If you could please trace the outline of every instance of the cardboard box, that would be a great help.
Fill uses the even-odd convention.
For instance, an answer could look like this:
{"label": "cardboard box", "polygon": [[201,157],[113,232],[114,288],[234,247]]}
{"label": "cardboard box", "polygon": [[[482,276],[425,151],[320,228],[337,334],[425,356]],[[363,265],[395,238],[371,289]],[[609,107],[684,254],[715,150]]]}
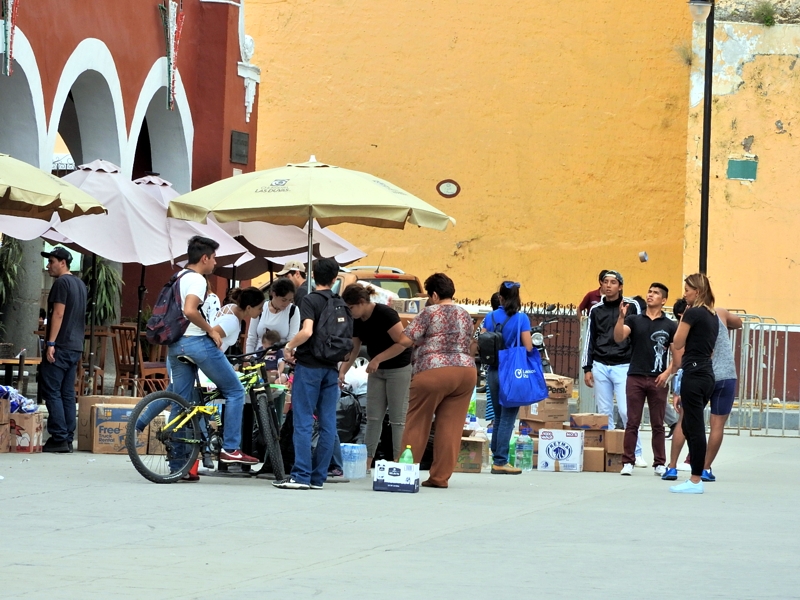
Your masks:
{"label": "cardboard box", "polygon": [[599,430],[584,430],[584,448],[596,448],[605,449],[605,438],[607,431]]}
{"label": "cardboard box", "polygon": [[6,453],[10,452],[10,424],[6,423],[7,424],[0,424],[0,453]]}
{"label": "cardboard box", "polygon": [[542,422],[551,421],[563,422],[569,418],[569,398],[548,398],[537,403],[527,406],[520,407],[518,414],[519,419],[542,421]]}
{"label": "cardboard box", "polygon": [[623,465],[623,454],[610,454],[606,453],[605,462],[605,472],[620,473]]}
{"label": "cardboard box", "polygon": [[570,424],[572,428],[579,429],[606,430],[608,429],[608,416],[606,415],[594,413],[577,413],[570,416]]}
{"label": "cardboard box", "polygon": [[591,447],[584,447],[583,464],[583,472],[605,472],[605,451],[603,448]]}
{"label": "cardboard box", "polygon": [[623,430],[617,429],[615,430],[610,430],[605,432],[605,451],[610,454],[624,454],[624,437],[625,431]]}
{"label": "cardboard box", "polygon": [[542,429],[563,429],[563,424],[558,421],[547,421],[525,420],[520,420],[520,432],[523,427],[526,427],[531,430],[531,436],[537,436]]}
{"label": "cardboard box", "polygon": [[392,301],[391,306],[393,309],[399,313],[404,313],[416,315],[420,313],[425,307],[428,298],[415,298],[413,299],[396,299]]}
{"label": "cardboard box", "polygon": [[38,412],[29,414],[25,413],[12,413],[10,417],[10,443],[9,448],[11,452],[24,453],[37,453],[42,451],[43,419],[43,414]]}
{"label": "cardboard box", "polygon": [[539,432],[538,461],[537,468],[541,471],[570,472],[581,472],[583,468],[583,431],[544,429]]}
{"label": "cardboard box", "polygon": [[9,424],[10,420],[10,400],[6,398],[4,399],[0,399],[0,425],[5,424]]}
{"label": "cardboard box", "polygon": [[153,418],[148,427],[148,431],[147,454],[152,455],[166,455],[166,450],[163,444],[156,438],[156,434],[164,425],[168,416],[167,412]]}
{"label": "cardboard box", "polygon": [[[568,399],[572,397],[574,381],[572,378],[561,375],[545,373],[544,376],[548,391],[549,398],[554,399]],[[567,415],[563,418],[566,419]]]}
{"label": "cardboard box", "polygon": [[467,472],[480,473],[482,468],[482,459],[484,451],[485,439],[476,437],[462,437],[460,449],[454,472]]}
{"label": "cardboard box", "polygon": [[91,452],[92,448],[94,432],[91,421],[93,407],[98,404],[123,405],[135,405],[142,399],[138,397],[118,396],[96,396],[78,396],[77,450]]}
{"label": "cardboard box", "polygon": [[[127,454],[126,442],[125,440],[129,418],[133,409],[131,405],[119,404],[96,404],[92,412],[92,427],[93,433],[92,452],[102,454]],[[149,424],[137,437],[136,447],[139,454],[146,454],[149,434]]]}
{"label": "cardboard box", "polygon": [[420,487],[419,474],[419,464],[405,464],[381,460],[376,462],[373,472],[373,491],[417,493]]}

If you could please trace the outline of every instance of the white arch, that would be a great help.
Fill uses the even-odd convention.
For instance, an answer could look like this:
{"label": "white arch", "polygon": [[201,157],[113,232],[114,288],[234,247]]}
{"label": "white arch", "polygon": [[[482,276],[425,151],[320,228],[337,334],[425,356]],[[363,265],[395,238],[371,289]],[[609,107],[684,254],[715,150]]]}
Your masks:
{"label": "white arch", "polygon": [[[124,104],[119,77],[113,57],[107,46],[101,40],[94,38],[86,38],[80,42],[68,59],[62,72],[54,98],[47,132],[46,149],[51,162],[60,120],[68,95],[77,81],[88,71],[94,71],[97,75],[89,73],[82,80],[95,90],[100,79],[106,82],[111,99],[111,106],[87,89],[85,111],[92,113],[90,118],[87,114],[81,123],[82,130],[81,135],[85,162],[99,157],[117,164],[121,162],[123,145],[127,139],[125,121]],[[115,133],[116,140],[111,139],[110,133]],[[112,132],[105,127],[109,122]]]}
{"label": "white arch", "polygon": [[[183,140],[175,139],[179,133],[173,126],[154,127],[156,118],[164,125],[172,121],[172,114],[166,108],[166,96],[161,90],[167,90],[167,57],[162,57],[154,62],[144,82],[135,108],[127,143],[123,150],[121,169],[124,175],[131,178],[136,148],[144,120],[149,112],[150,134],[155,143],[151,143],[151,152],[153,160],[153,168],[161,172],[164,178],[170,180],[177,191],[185,193],[191,190],[191,182],[194,128],[188,99],[179,72],[176,72],[175,99],[175,113],[180,119]],[[163,111],[154,112],[159,108],[150,104],[158,94],[157,102],[163,98]]]}
{"label": "white arch", "polygon": [[[52,165],[52,151],[48,151],[46,147],[46,121],[44,99],[39,68],[32,46],[22,30],[16,26],[14,36],[14,59],[18,66],[24,73],[30,93],[33,109],[36,133],[36,139],[25,140],[23,148],[17,152],[19,158],[49,172]],[[0,48],[0,55],[4,52],[6,48]],[[0,31],[4,22],[0,19]]]}

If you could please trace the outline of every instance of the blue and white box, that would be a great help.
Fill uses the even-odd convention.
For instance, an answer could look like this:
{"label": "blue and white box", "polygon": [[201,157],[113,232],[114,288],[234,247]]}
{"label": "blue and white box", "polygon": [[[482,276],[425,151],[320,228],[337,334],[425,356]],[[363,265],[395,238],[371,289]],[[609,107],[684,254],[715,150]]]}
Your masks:
{"label": "blue and white box", "polygon": [[400,463],[381,460],[376,462],[373,472],[373,491],[417,493],[420,487],[419,464],[414,464]]}
{"label": "blue and white box", "polygon": [[538,461],[537,470],[542,471],[567,472],[583,472],[584,431],[547,429],[539,430]]}

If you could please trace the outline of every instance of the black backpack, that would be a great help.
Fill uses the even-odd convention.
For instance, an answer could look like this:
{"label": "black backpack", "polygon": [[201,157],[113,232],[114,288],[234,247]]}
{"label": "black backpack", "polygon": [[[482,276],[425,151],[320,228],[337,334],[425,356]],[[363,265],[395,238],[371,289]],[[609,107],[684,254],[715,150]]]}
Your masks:
{"label": "black backpack", "polygon": [[480,334],[477,339],[478,345],[479,361],[484,365],[491,367],[495,367],[499,366],[498,352],[505,348],[504,340],[502,333],[503,327],[508,320],[508,316],[499,326],[494,321],[493,313],[490,317],[492,319],[493,329]]}
{"label": "black backpack", "polygon": [[328,296],[319,292],[311,292],[323,296],[327,301],[318,320],[315,324],[311,350],[314,357],[329,362],[339,362],[344,360],[353,349],[353,319],[349,308],[340,296],[332,293]]}
{"label": "black backpack", "polygon": [[187,269],[172,276],[167,284],[163,287],[153,308],[152,315],[146,324],[146,338],[151,344],[168,345],[178,341],[184,334],[190,323],[184,314],[180,294],[180,279],[186,274],[194,271]]}

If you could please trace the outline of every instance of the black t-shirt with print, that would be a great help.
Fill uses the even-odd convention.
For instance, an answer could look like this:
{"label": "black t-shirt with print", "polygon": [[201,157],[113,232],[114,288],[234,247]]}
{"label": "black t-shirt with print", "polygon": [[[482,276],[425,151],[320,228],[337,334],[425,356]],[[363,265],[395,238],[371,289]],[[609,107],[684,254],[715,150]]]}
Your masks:
{"label": "black t-shirt with print", "polygon": [[[401,322],[398,313],[390,307],[382,304],[375,304],[372,314],[368,320],[354,319],[354,331],[353,336],[360,339],[367,347],[367,353],[371,359],[393,346],[394,342],[388,332],[395,324]],[[379,369],[393,369],[405,367],[410,364],[412,351],[409,347],[397,356],[381,363]]]}
{"label": "black t-shirt with print", "polygon": [[668,352],[677,328],[677,323],[669,319],[662,313],[660,317],[652,319],[645,314],[626,316],[625,323],[631,330],[630,336],[632,353],[628,374],[656,377],[666,370],[668,363]]}
{"label": "black t-shirt with print", "polygon": [[717,316],[703,307],[693,307],[685,311],[682,321],[691,326],[686,340],[685,349],[682,361],[682,367],[685,373],[700,368],[711,368],[711,359],[719,330],[719,322]]}

